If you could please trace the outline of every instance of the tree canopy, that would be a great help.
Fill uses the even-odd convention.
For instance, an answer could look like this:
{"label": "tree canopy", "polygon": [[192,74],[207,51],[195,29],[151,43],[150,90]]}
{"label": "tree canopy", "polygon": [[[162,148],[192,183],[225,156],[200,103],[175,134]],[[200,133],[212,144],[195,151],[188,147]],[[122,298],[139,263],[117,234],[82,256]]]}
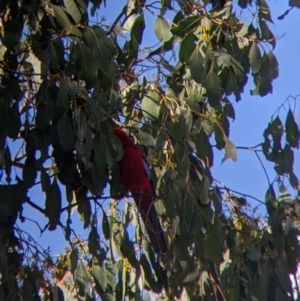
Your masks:
{"label": "tree canopy", "polygon": [[[269,26],[273,21],[269,5],[265,0],[213,1],[129,0],[123,7],[116,2],[119,14],[115,20],[97,19],[107,2],[100,0],[75,0],[29,1],[1,0],[0,5],[1,28],[0,45],[0,162],[2,183],[0,187],[0,269],[1,275],[0,300],[150,300],[154,296],[159,300],[260,300],[293,300],[294,293],[291,279],[296,278],[300,255],[299,232],[300,204],[299,183],[294,165],[294,151],[298,149],[300,133],[291,105],[286,105],[286,110],[276,112],[270,119],[258,145],[251,149],[264,167],[263,161],[271,161],[278,176],[268,180],[265,197],[266,216],[256,209],[260,200],[232,190],[214,178],[214,153],[223,152],[223,162],[227,160],[237,161],[237,148],[230,138],[231,121],[235,119],[234,103],[243,101],[247,81],[253,81],[254,87],[249,93],[255,97],[270,94],[279,74],[279,64],[273,51],[278,42]],[[129,195],[125,197],[119,183],[117,163],[123,155],[121,143],[112,131],[113,127],[122,127],[131,137],[148,159],[155,184],[157,199],[155,206],[165,232],[168,245],[168,255],[161,256],[154,253],[148,241],[144,225]],[[24,206],[31,206],[36,214],[46,217],[47,223],[41,232],[63,229],[69,249],[56,259],[26,232],[26,219],[22,213]],[[79,213],[84,229],[89,229],[88,237],[78,237],[72,225],[74,209]],[[292,8],[299,8],[299,1],[290,1],[286,11],[278,19],[284,19]],[[44,202],[27,194],[37,187],[44,196]],[[150,30],[157,40],[151,45],[145,45],[146,33]],[[147,19],[149,15],[154,21],[154,28],[149,29]]]}

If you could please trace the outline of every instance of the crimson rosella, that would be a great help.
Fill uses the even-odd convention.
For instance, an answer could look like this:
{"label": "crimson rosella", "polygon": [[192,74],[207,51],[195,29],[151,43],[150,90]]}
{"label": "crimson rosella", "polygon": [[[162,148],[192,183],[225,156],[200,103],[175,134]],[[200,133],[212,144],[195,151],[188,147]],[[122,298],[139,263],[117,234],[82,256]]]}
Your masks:
{"label": "crimson rosella", "polygon": [[151,180],[150,168],[142,153],[125,132],[118,128],[114,128],[114,133],[120,140],[123,147],[123,156],[119,162],[117,162],[119,166],[119,177],[120,183],[125,192],[130,192],[134,200],[143,220],[153,249],[156,253],[165,254],[167,250],[167,245],[162,228],[158,219],[154,204],[156,196],[152,181]]}

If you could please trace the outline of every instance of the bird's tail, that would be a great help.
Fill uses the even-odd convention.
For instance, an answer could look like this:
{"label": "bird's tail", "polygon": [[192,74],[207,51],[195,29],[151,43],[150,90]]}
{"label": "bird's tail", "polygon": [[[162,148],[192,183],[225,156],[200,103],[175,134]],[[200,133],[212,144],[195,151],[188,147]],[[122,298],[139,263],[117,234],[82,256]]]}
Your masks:
{"label": "bird's tail", "polygon": [[156,211],[153,202],[147,213],[141,212],[142,217],[147,230],[150,242],[153,248],[156,253],[166,254],[168,249],[163,230],[158,219]]}

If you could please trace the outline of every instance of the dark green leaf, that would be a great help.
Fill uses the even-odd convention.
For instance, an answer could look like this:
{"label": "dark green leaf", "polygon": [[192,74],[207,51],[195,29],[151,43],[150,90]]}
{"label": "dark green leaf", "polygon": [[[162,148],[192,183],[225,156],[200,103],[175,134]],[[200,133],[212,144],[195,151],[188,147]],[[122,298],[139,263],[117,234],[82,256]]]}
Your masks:
{"label": "dark green leaf", "polygon": [[299,186],[299,181],[296,175],[292,172],[290,172],[289,179],[290,183],[293,188],[297,190]]}
{"label": "dark green leaf", "polygon": [[199,16],[190,16],[192,17],[185,18],[179,21],[177,25],[172,28],[171,31],[173,34],[183,38],[185,35],[190,33],[194,31],[194,29],[198,26],[200,26],[200,20],[201,20]]}
{"label": "dark green leaf", "polygon": [[275,48],[276,44],[276,40],[273,34],[270,30],[265,20],[260,18],[259,23],[261,31],[261,35],[263,39],[267,40],[273,47],[273,49]]}
{"label": "dark green leaf", "polygon": [[90,231],[88,238],[88,243],[89,253],[93,255],[93,256],[97,256],[98,254],[99,246],[99,242],[100,238],[96,227],[93,226]]}
{"label": "dark green leaf", "polygon": [[75,67],[78,74],[79,78],[85,80],[87,87],[88,88],[93,87],[96,81],[96,79],[98,71],[98,67],[95,63],[91,49],[84,44],[79,43],[75,45],[73,55],[75,63]]}
{"label": "dark green leaf", "polygon": [[144,16],[145,15],[141,14],[136,19],[132,27],[130,35],[131,39],[129,42],[129,55],[134,58],[137,57],[138,52],[138,48],[142,41],[144,29],[145,29],[145,23]]}
{"label": "dark green leaf", "polygon": [[[9,184],[11,181],[11,176],[10,178],[11,173],[11,169],[12,163],[10,149],[8,144],[5,148],[4,153],[4,161],[6,177],[6,182]],[[2,161],[2,157],[0,160],[1,161]],[[1,153],[3,152],[1,151],[0,151]],[[0,162],[2,163],[1,165],[4,163]],[[3,167],[2,165],[1,168]]]}
{"label": "dark green leaf", "polygon": [[80,22],[81,18],[81,13],[78,8],[74,1],[75,0],[65,0],[63,1],[66,8],[66,11],[71,18],[72,18],[75,23],[76,24]]}
{"label": "dark green leaf", "polygon": [[26,160],[24,165],[22,174],[23,182],[26,187],[30,188],[35,184],[35,180],[37,176],[37,172],[34,159],[28,156]]}
{"label": "dark green leaf", "polygon": [[283,169],[285,173],[288,173],[293,172],[294,158],[294,153],[293,151],[288,144],[286,144],[281,154],[280,159],[280,164],[282,164]]}
{"label": "dark green leaf", "polygon": [[105,239],[109,240],[110,238],[110,227],[108,219],[105,211],[103,210],[102,228],[102,229]]}
{"label": "dark green leaf", "polygon": [[104,293],[106,292],[107,284],[106,273],[106,269],[103,267],[93,262],[92,269],[92,275],[94,278],[95,283],[95,287],[97,292],[104,301],[105,296]]}
{"label": "dark green leaf", "polygon": [[10,109],[8,115],[9,113],[9,123],[6,124],[7,132],[7,134],[10,138],[15,139],[17,138],[20,130],[21,124],[20,112],[19,109],[18,102],[15,102],[13,106]]}
{"label": "dark green leaf", "polygon": [[[98,176],[98,180],[101,185],[102,185],[106,178],[106,174],[107,166],[106,167],[107,148],[106,135],[102,132],[99,131],[95,136],[93,140],[93,154],[92,158],[95,165],[98,171],[99,171]],[[98,189],[100,192],[101,188],[102,187],[97,187],[100,189]]]}
{"label": "dark green leaf", "polygon": [[179,51],[179,60],[184,63],[188,63],[191,57],[191,56],[195,49],[196,45],[194,41],[195,39],[195,37],[193,33],[190,33],[182,40]]}
{"label": "dark green leaf", "polygon": [[73,248],[70,254],[70,268],[72,273],[74,273],[78,265],[78,250],[77,248]]}
{"label": "dark green leaf", "polygon": [[278,204],[277,201],[276,197],[275,192],[272,185],[271,185],[267,191],[265,197],[265,201],[267,209],[268,214],[271,215],[276,209]]}
{"label": "dark green leaf", "polygon": [[51,186],[50,183],[50,178],[49,174],[44,170],[46,169],[42,169],[41,172],[41,187],[43,192],[46,192],[49,188]]}
{"label": "dark green leaf", "polygon": [[86,195],[86,190],[85,192],[83,188],[82,189],[75,191],[76,196],[76,200],[78,205],[77,209],[79,214],[80,214],[81,219],[84,221],[84,226],[85,230],[89,225],[90,224],[91,212],[91,207],[90,202]]}
{"label": "dark green leaf", "polygon": [[253,262],[258,261],[261,257],[261,253],[257,248],[253,247],[252,248],[248,250],[246,254],[247,258]]}
{"label": "dark green leaf", "polygon": [[45,211],[45,216],[47,216],[49,220],[49,230],[51,231],[55,230],[60,221],[61,207],[61,201],[62,203],[61,197],[61,193],[56,179],[54,179],[54,181],[46,192]]}
{"label": "dark green leaf", "polygon": [[203,128],[202,128],[198,134],[194,136],[195,145],[198,157],[202,159],[206,166],[209,168],[213,166],[213,159],[214,159],[212,147],[209,141],[208,137],[205,132]]}
{"label": "dark green leaf", "polygon": [[[12,17],[11,14],[11,8],[9,8],[8,17],[8,22],[5,22],[2,30],[2,34],[1,40],[5,47],[9,49],[14,49],[20,42],[21,36],[22,38],[22,33],[25,20],[21,9],[16,10],[16,8],[13,9],[16,14],[16,16]],[[8,7],[9,7],[9,3],[7,3]],[[3,7],[3,11],[5,11],[4,9]]]}
{"label": "dark green leaf", "polygon": [[230,101],[226,98],[223,99],[223,100],[225,103],[224,107],[224,111],[226,115],[227,116],[232,119],[235,120],[235,111],[233,106]]}
{"label": "dark green leaf", "polygon": [[216,107],[218,106],[220,102],[221,94],[220,86],[221,82],[220,79],[215,72],[211,70],[207,75],[205,80],[205,84],[206,92],[208,99],[209,103],[212,107]]}
{"label": "dark green leaf", "polygon": [[54,105],[53,101],[51,97],[49,97],[42,103],[40,103],[37,109],[36,120],[36,125],[38,129],[45,130],[48,126],[53,117],[54,109]]}
{"label": "dark green leaf", "polygon": [[272,51],[269,51],[267,55],[269,60],[270,65],[269,72],[269,78],[272,80],[277,78],[279,74],[279,65],[277,59],[273,53]]}
{"label": "dark green leaf", "polygon": [[235,93],[239,91],[240,87],[238,84],[237,78],[236,77],[233,72],[229,71],[226,81],[226,85],[225,89],[226,95],[231,95],[229,94]]}
{"label": "dark green leaf", "polygon": [[199,48],[197,47],[196,46],[189,60],[189,64],[192,77],[197,83],[202,83],[204,78],[203,70],[204,71],[203,65],[205,61],[201,52]]}
{"label": "dark green leaf", "polygon": [[71,121],[69,117],[64,114],[59,120],[57,124],[58,135],[60,143],[62,147],[65,152],[70,152],[73,150],[74,146],[73,129]]}
{"label": "dark green leaf", "polygon": [[291,147],[298,148],[299,148],[299,143],[300,135],[297,123],[295,121],[293,112],[289,109],[286,120],[285,125],[286,137],[287,141]]}
{"label": "dark green leaf", "polygon": [[221,254],[222,248],[219,235],[215,227],[215,226],[205,219],[205,223],[204,225],[205,231],[203,245],[202,247],[205,258],[211,260],[216,263],[219,263],[221,258]]}
{"label": "dark green leaf", "polygon": [[295,7],[300,8],[300,4],[298,0],[289,0],[289,4],[291,7]]}

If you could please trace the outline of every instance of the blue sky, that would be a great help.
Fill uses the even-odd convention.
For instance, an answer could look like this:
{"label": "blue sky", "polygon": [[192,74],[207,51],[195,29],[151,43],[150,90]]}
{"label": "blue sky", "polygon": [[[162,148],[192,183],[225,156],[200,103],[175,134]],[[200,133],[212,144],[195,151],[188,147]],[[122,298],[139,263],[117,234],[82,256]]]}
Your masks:
{"label": "blue sky", "polygon": [[[253,146],[263,141],[262,133],[267,126],[271,116],[289,96],[294,97],[300,93],[300,61],[299,57],[300,41],[300,36],[298,33],[300,12],[295,9],[282,21],[277,20],[277,17],[283,13],[288,7],[284,1],[272,1],[267,3],[269,3],[275,25],[271,25],[271,29],[276,37],[281,37],[277,42],[277,46],[275,50],[275,54],[279,62],[279,77],[273,83],[273,94],[267,96],[263,98],[251,96],[250,91],[254,86],[250,77],[244,93],[241,102],[237,103],[231,97],[236,113],[236,120],[231,123],[231,130],[230,139],[237,146]],[[213,176],[230,188],[253,196],[263,201],[268,185],[264,172],[257,158],[253,152],[242,150],[238,150],[238,160],[235,164],[230,159],[221,164],[224,153],[219,151],[215,151],[215,162],[212,171]],[[45,247],[49,246],[54,254],[61,252],[66,244],[61,230],[59,229],[53,232],[45,231],[41,237],[38,229],[33,223],[27,223],[23,226],[28,231]],[[97,15],[98,21],[103,15],[107,19],[106,23],[109,25],[119,13],[123,6],[121,1],[108,0],[106,9],[101,8]],[[151,15],[146,15],[146,26],[148,28],[144,35],[143,44],[150,46],[158,42],[152,30],[155,19]],[[31,196],[33,201],[43,207],[44,206],[45,196],[37,190],[32,190],[29,195]],[[24,215],[32,218],[32,214],[40,222],[42,227],[46,224],[46,220],[36,213],[31,210],[28,205],[25,205]],[[273,164],[264,160],[263,154],[261,157],[267,170],[271,182],[275,178],[275,173],[273,169]],[[300,179],[300,156],[298,151],[295,157],[296,174]],[[83,233],[83,226],[81,222],[76,222],[72,225],[79,233]],[[300,118],[299,100],[297,98],[297,105],[295,117],[298,122]],[[284,123],[285,117],[285,113],[283,110],[281,115]],[[65,216],[62,216],[62,221],[65,221]],[[260,212],[264,212],[263,205]],[[77,211],[73,215],[77,218]],[[62,196],[64,199],[64,191],[62,191]],[[295,192],[291,191],[294,197]],[[256,206],[257,202],[252,204]],[[292,106],[295,104],[291,101]]]}

